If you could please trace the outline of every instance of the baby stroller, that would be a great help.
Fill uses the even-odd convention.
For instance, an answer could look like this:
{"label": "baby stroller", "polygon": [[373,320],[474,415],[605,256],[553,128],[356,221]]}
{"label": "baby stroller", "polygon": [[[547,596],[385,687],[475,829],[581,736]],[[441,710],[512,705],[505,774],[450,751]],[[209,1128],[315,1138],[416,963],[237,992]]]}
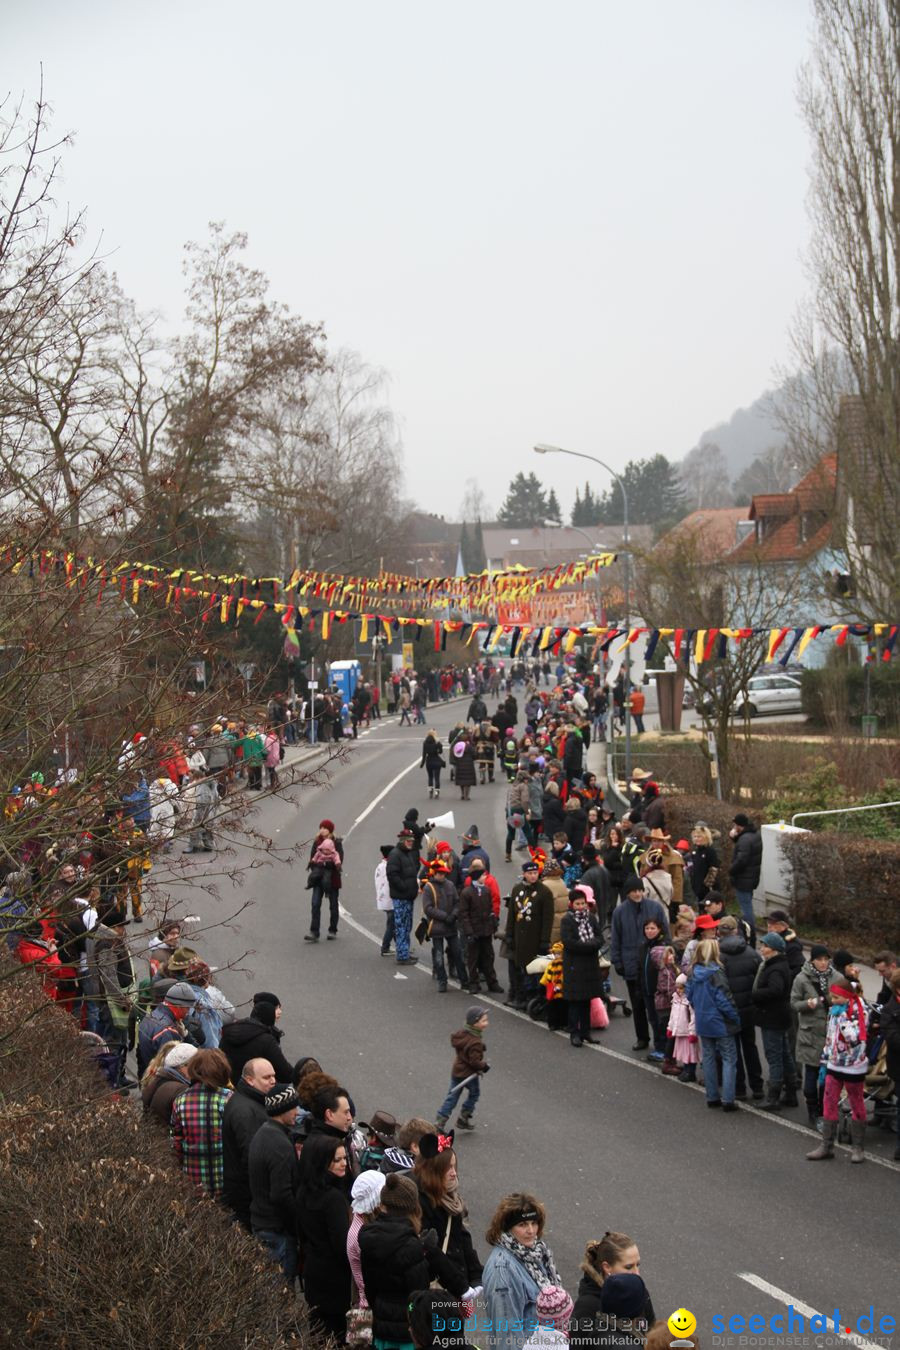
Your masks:
{"label": "baby stroller", "polygon": [[[538,1022],[548,1022],[548,998],[544,986],[539,986],[537,992],[530,997],[527,1003],[527,1011],[530,1018]],[[540,978],[551,964],[553,958],[550,954],[537,957],[525,967],[527,974]]]}
{"label": "baby stroller", "polygon": [[[895,1094],[896,1085],[887,1073],[886,1060],[886,1042],[876,1041],[876,1048],[865,1078],[864,1100],[866,1107],[868,1124],[874,1128],[878,1128],[891,1133],[895,1133],[898,1106]],[[839,1142],[849,1142],[851,1113],[849,1102],[843,1094],[840,1100],[837,1138]]]}

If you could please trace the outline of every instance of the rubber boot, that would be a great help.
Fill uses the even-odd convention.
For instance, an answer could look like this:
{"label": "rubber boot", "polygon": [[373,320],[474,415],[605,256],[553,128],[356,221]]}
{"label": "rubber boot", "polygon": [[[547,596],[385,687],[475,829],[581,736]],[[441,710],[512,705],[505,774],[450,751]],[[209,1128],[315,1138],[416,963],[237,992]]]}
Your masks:
{"label": "rubber boot", "polygon": [[461,1111],[457,1119],[457,1128],[465,1130],[475,1130],[475,1125],[471,1114],[465,1111]]}
{"label": "rubber boot", "polygon": [[817,1147],[806,1155],[807,1160],[820,1160],[834,1157],[834,1144],[837,1128],[837,1122],[825,1119],[822,1126],[822,1138]]}
{"label": "rubber boot", "polygon": [[858,1164],[865,1162],[864,1143],[866,1131],[866,1120],[850,1120],[851,1154],[850,1163]]}

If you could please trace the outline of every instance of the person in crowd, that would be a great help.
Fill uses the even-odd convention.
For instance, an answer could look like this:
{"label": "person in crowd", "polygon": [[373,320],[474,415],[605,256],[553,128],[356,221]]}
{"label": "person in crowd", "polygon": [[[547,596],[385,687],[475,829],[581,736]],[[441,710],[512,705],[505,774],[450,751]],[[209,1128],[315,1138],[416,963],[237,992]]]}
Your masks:
{"label": "person in crowd", "polygon": [[378,1210],[386,1176],[383,1171],[362,1171],[352,1184],[350,1196],[351,1217],[347,1235],[346,1251],[355,1288],[357,1308],[369,1309],[362,1270],[359,1243],[360,1230],[371,1222]]}
{"label": "person in crowd", "polygon": [[492,893],[485,880],[486,867],[481,857],[474,857],[469,864],[468,875],[460,893],[458,915],[462,943],[464,944],[469,993],[479,994],[481,976],[489,992],[504,993],[495,973],[493,945],[493,937],[496,927]]}
{"label": "person in crowd", "polygon": [[528,998],[537,988],[537,977],[529,975],[526,968],[538,955],[546,955],[549,951],[554,914],[553,895],[540,879],[539,861],[531,856],[522,865],[522,880],[513,887],[509,898],[505,938],[510,964],[511,983],[508,1002],[520,1010],[526,1010]]}
{"label": "person in crowd", "polygon": [[[735,1037],[740,1028],[740,1017],[720,962],[718,945],[715,941],[704,940],[697,946],[686,988],[687,996],[694,1010],[697,1032],[701,1042],[706,1098],[708,1107],[720,1107],[728,1113],[738,1109],[735,1100],[737,1051]],[[722,1064],[721,1088],[718,1065]]]}
{"label": "person in crowd", "polygon": [[574,1302],[566,1290],[559,1286],[547,1285],[540,1290],[536,1303],[536,1328],[523,1346],[523,1350],[568,1350],[569,1342],[570,1324],[574,1306]]}
{"label": "person in crowd", "polygon": [[385,957],[390,956],[395,934],[393,901],[390,894],[390,887],[387,876],[387,860],[392,850],[393,845],[380,845],[381,858],[375,869],[374,880],[376,904],[377,909],[385,915],[385,926],[381,944],[381,955]]}
{"label": "person in crowd", "polygon": [[739,812],[734,816],[730,836],[733,841],[732,859],[729,869],[729,875],[744,919],[751,929],[751,942],[755,936],[755,919],[753,907],[753,893],[759,884],[762,862],[762,838],[757,828],[745,813]]}
{"label": "person in crowd", "polygon": [[127,915],[124,909],[114,908],[107,911],[87,935],[85,950],[87,969],[86,993],[97,1001],[99,1014],[99,1031],[111,1052],[119,1055],[119,1087],[133,1087],[137,1085],[124,1073],[131,1027],[137,1015],[138,978],[126,938]]}
{"label": "person in crowd", "polygon": [[645,895],[660,902],[665,908],[668,915],[674,917],[672,909],[674,892],[672,879],[663,864],[663,854],[661,848],[656,846],[648,849],[644,856],[641,866],[641,876]]}
{"label": "person in crowd", "polygon": [[[900,969],[893,969],[888,983],[889,997],[881,1001],[880,1030],[886,1045],[886,1070],[894,1083],[895,1095],[900,1097]],[[896,1124],[897,1138],[894,1154],[894,1161],[900,1161],[900,1107],[898,1107]]]}
{"label": "person in crowd", "polygon": [[168,988],[161,1003],[141,1021],[137,1049],[137,1063],[139,1076],[143,1076],[153,1056],[170,1041],[186,1042],[199,1049],[198,1040],[185,1024],[186,1017],[193,1009],[196,1002],[196,996],[191,986],[179,980]]}
{"label": "person in crowd", "polygon": [[304,940],[312,943],[319,942],[322,901],[327,898],[329,906],[328,940],[336,940],[339,918],[339,896],[341,887],[344,852],[342,840],[336,837],[334,823],[326,818],[320,822],[318,832],[311,848],[306,887],[311,890],[311,915],[309,932],[304,935]]}
{"label": "person in crowd", "polygon": [[653,1051],[646,1056],[650,1062],[659,1063],[664,1072],[672,1074],[676,1071],[673,1041],[668,1032],[668,1026],[675,989],[676,978],[679,973],[674,947],[663,942],[661,933],[658,942],[654,940],[653,930],[655,926],[651,919],[649,927],[645,925],[644,987],[648,1010],[648,1016],[653,1034]]}
{"label": "person in crowd", "polygon": [[208,964],[196,958],[185,969],[183,979],[194,991],[196,999],[192,1015],[202,1034],[203,1048],[219,1048],[223,1026],[237,1018],[234,1006],[213,983],[211,970]]}
{"label": "person in crowd", "polygon": [[791,1044],[791,1017],[790,998],[792,978],[786,956],[784,939],[777,932],[770,932],[759,939],[759,949],[763,959],[755,978],[752,995],[769,1071],[769,1079],[766,1100],[761,1109],[775,1113],[783,1106],[797,1107],[797,1074]]}
{"label": "person in crowd", "polygon": [[846,975],[835,975],[829,987],[830,1005],[823,1056],[825,1071],[823,1106],[822,1138],[817,1147],[805,1156],[810,1160],[819,1160],[833,1157],[841,1094],[846,1092],[850,1107],[851,1163],[860,1164],[865,1161],[864,1147],[867,1119],[864,1097],[865,1077],[869,1067],[867,1052],[867,1024],[868,1008],[862,997],[859,983]]}
{"label": "person in crowd", "polygon": [[704,822],[698,821],[691,832],[690,840],[691,846],[686,861],[694,894],[699,905],[704,905],[711,891],[716,887],[720,872],[720,861],[718,853],[714,846],[712,831]]}
{"label": "person in crowd", "polygon": [[424,919],[428,922],[432,951],[432,966],[439,993],[447,993],[448,962],[451,974],[459,980],[461,989],[468,990],[468,978],[460,944],[458,927],[459,895],[449,875],[449,866],[439,854],[428,866],[428,873],[421,892]]}
{"label": "person in crowd", "polygon": [[542,830],[545,838],[552,840],[555,833],[561,831],[565,833],[565,805],[560,799],[560,790],[557,781],[549,780],[545,787],[542,804]]}
{"label": "person in crowd", "polygon": [[745,1099],[748,1084],[754,1101],[760,1101],[764,1098],[762,1068],[756,1041],[756,1011],[753,999],[753,987],[761,960],[759,953],[747,943],[734,916],[726,915],[719,922],[717,933],[721,964],[740,1018],[740,1029],[736,1036],[738,1056],[737,1063],[736,1100]]}
{"label": "person in crowd", "polygon": [[766,917],[767,931],[779,934],[785,944],[785,954],[793,981],[803,966],[805,959],[802,943],[791,927],[789,916],[782,910],[772,910]]}
{"label": "person in crowd", "polygon": [[415,1293],[410,1300],[408,1311],[409,1327],[413,1350],[477,1350],[464,1339],[467,1323],[467,1310],[461,1300],[439,1289],[429,1288]]}
{"label": "person in crowd", "polygon": [[[373,1342],[376,1350],[412,1350],[408,1318],[410,1298],[417,1291],[427,1289],[437,1270],[437,1241],[435,1233],[426,1246],[422,1233],[422,1217],[418,1189],[413,1178],[398,1172],[387,1175],[381,1194],[379,1209],[372,1221],[359,1231],[359,1248],[366,1298],[373,1312]],[[459,1297],[466,1287],[460,1279],[450,1291]]]}
{"label": "person in crowd", "polygon": [[462,876],[470,872],[471,864],[476,858],[480,858],[483,864],[485,872],[490,873],[490,858],[483,846],[477,824],[473,824],[461,837],[460,867]]}
{"label": "person in crowd", "polygon": [[696,1082],[696,1066],[700,1061],[699,1039],[696,1030],[696,1019],[686,991],[688,976],[682,972],[676,976],[668,1027],[668,1034],[673,1040],[672,1056],[677,1069],[663,1068],[663,1074],[676,1073],[680,1082]]}
{"label": "person in crowd", "polygon": [[667,913],[659,900],[647,898],[641,879],[633,874],[623,882],[623,903],[613,911],[611,943],[611,962],[617,973],[626,981],[633,1013],[636,1041],[632,1047],[633,1051],[646,1051],[649,1047],[650,1030],[642,985],[640,962],[641,949],[644,939],[644,925],[648,919],[655,919],[668,944],[670,940]]}
{"label": "person in crowd", "polygon": [[560,927],[563,917],[569,910],[569,889],[563,878],[564,867],[562,861],[551,854],[545,863],[541,875],[541,882],[552,894],[554,911],[550,939],[551,947],[560,940]]}
{"label": "person in crowd", "polygon": [[172,1105],[171,1124],[172,1141],[176,1159],[186,1176],[213,1198],[220,1198],[224,1188],[222,1136],[222,1122],[225,1106],[230,1095],[230,1068],[227,1058],[219,1050],[199,1050],[187,1065],[191,1085],[185,1092],[176,1097]]}
{"label": "person in crowd", "polygon": [[576,1048],[581,1048],[585,1042],[592,1042],[590,1010],[592,1000],[601,997],[603,992],[603,980],[599,965],[599,953],[604,941],[598,914],[589,910],[586,892],[577,886],[569,894],[569,908],[560,923],[560,939],[563,949],[563,986],[568,1009],[570,1044]]}
{"label": "person in crowd", "polygon": [[803,1067],[802,1089],[807,1108],[808,1123],[814,1129],[821,1115],[822,1095],[819,1084],[820,1066],[827,1033],[830,1002],[829,987],[832,974],[831,953],[823,944],[812,944],[810,956],[793,980],[790,995],[790,1005],[798,1023],[796,1046],[796,1064]]}
{"label": "person in crowd", "polygon": [[265,1059],[252,1059],[245,1063],[242,1074],[225,1106],[222,1121],[223,1177],[223,1199],[245,1230],[251,1231],[251,1195],[249,1177],[249,1153],[253,1138],[267,1118],[265,1102],[266,1094],[276,1086],[276,1075],[273,1065]]}
{"label": "person in crowd", "polygon": [[396,1119],[391,1113],[379,1109],[374,1112],[369,1122],[360,1122],[358,1129],[366,1134],[365,1145],[359,1152],[359,1168],[361,1172],[367,1170],[380,1171],[386,1150],[396,1145],[397,1123]]}
{"label": "person in crowd", "polygon": [[398,1130],[396,1147],[386,1150],[381,1169],[386,1175],[394,1171],[411,1173],[420,1155],[420,1141],[424,1135],[437,1133],[438,1126],[419,1117],[412,1117]]}
{"label": "person in crowd", "polygon": [[526,827],[530,802],[529,772],[523,767],[518,769],[515,778],[508,786],[506,800],[506,823],[505,862],[512,862],[511,853],[514,841],[517,849],[527,848],[529,843],[527,836]]}
{"label": "person in crowd", "polygon": [[211,826],[220,799],[215,778],[208,774],[206,768],[202,766],[192,771],[189,791],[191,795],[192,812],[189,842],[184,853],[210,852],[214,850],[214,838]]}
{"label": "person in crowd", "polygon": [[486,1234],[486,1240],[491,1248],[483,1273],[483,1285],[486,1314],[496,1328],[502,1324],[506,1329],[494,1332],[496,1350],[521,1350],[536,1325],[537,1299],[542,1289],[549,1285],[558,1287],[561,1283],[550,1246],[542,1239],[547,1217],[544,1207],[532,1194],[517,1192],[505,1196],[496,1208]]}
{"label": "person in crowd", "polygon": [[141,1096],[144,1110],[168,1128],[171,1118],[171,1111],[174,1100],[189,1087],[191,1081],[187,1073],[188,1066],[198,1051],[195,1045],[170,1040],[150,1061],[141,1079]]}
{"label": "person in crowd", "polygon": [[248,1158],[248,1176],[251,1196],[250,1215],[252,1232],[262,1243],[271,1259],[279,1264],[287,1281],[292,1285],[298,1270],[297,1220],[296,1197],[298,1182],[298,1161],[291,1133],[296,1121],[299,1100],[293,1088],[277,1085],[267,1092],[264,1101],[267,1119],[252,1137]]}
{"label": "person in crowd", "polygon": [[280,1047],[280,1033],[276,1027],[279,1008],[266,998],[254,1002],[248,1018],[234,1020],[223,1027],[219,1047],[226,1055],[230,1063],[233,1081],[237,1081],[242,1076],[245,1064],[251,1059],[263,1059],[272,1063],[278,1083],[286,1084],[292,1081],[293,1068]]}
{"label": "person in crowd", "polygon": [[600,858],[608,876],[611,896],[611,905],[616,906],[622,898],[622,887],[626,878],[622,853],[626,837],[618,825],[612,825],[607,833],[605,842],[600,850]]}
{"label": "person in crowd", "polygon": [[447,766],[443,756],[442,742],[434,730],[429,730],[423,742],[421,763],[420,767],[426,768],[429,798],[439,798],[441,771]]}
{"label": "person in crowd", "polygon": [[339,1137],[319,1133],[310,1135],[300,1155],[297,1189],[298,1232],[303,1258],[302,1278],[305,1297],[314,1323],[342,1344],[346,1336],[346,1318],[351,1302],[352,1280],[347,1251],[347,1239],[350,1222],[350,1211],[346,1182],[349,1164],[349,1144]]}
{"label": "person in crowd", "polygon": [[410,941],[414,903],[418,894],[419,855],[417,850],[415,833],[409,825],[404,825],[398,835],[398,841],[388,856],[386,870],[391,899],[393,903],[395,952],[397,964],[404,965],[412,964],[418,961],[418,957],[410,952]]}
{"label": "person in crowd", "polygon": [[482,1275],[482,1265],[475,1250],[471,1234],[466,1222],[467,1210],[460,1195],[456,1155],[449,1137],[441,1135],[424,1135],[420,1141],[420,1154],[412,1175],[418,1187],[424,1228],[433,1230],[438,1240],[438,1249],[443,1258],[441,1265],[445,1276],[449,1276],[449,1265],[457,1282],[464,1281],[465,1292],[480,1286]]}
{"label": "person in crowd", "polygon": [[454,781],[460,790],[461,800],[466,801],[470,800],[471,788],[476,784],[477,774],[474,750],[472,740],[467,732],[463,731],[452,746],[451,753],[453,759],[454,773]]}
{"label": "person in crowd", "polygon": [[467,1010],[465,1026],[452,1034],[450,1040],[455,1053],[448,1093],[435,1118],[438,1127],[443,1129],[462,1095],[462,1085],[466,1083],[466,1099],[457,1119],[457,1127],[466,1130],[475,1129],[473,1117],[481,1093],[481,1078],[489,1069],[486,1059],[484,1036],[489,1024],[489,1015],[486,1009],[478,1005],[473,1005]]}
{"label": "person in crowd", "polygon": [[594,898],[596,912],[602,931],[606,933],[609,922],[612,894],[611,877],[605,865],[599,860],[597,848],[592,842],[585,842],[581,849],[582,871],[578,881],[578,885],[590,887]]}
{"label": "person in crowd", "polygon": [[[720,920],[727,914],[726,901],[718,890],[710,890],[707,895],[701,912],[712,920],[717,929]],[[749,946],[756,950],[756,930],[742,917],[736,917],[737,930]]]}
{"label": "person in crowd", "polygon": [[[640,1276],[641,1257],[638,1247],[633,1238],[623,1233],[607,1231],[601,1239],[593,1239],[586,1244],[584,1256],[580,1266],[581,1273],[572,1318],[575,1329],[571,1337],[571,1344],[587,1350],[605,1342],[603,1334],[609,1318],[609,1310],[603,1307],[603,1291],[607,1281],[621,1276]],[[650,1295],[645,1290],[645,1299],[637,1316],[643,1319],[648,1326],[656,1319]]]}
{"label": "person in crowd", "polygon": [[894,973],[899,969],[896,955],[891,950],[883,950],[876,953],[873,959],[873,966],[877,974],[882,979],[882,984],[875,1001],[877,1005],[882,1006],[888,1005],[893,997],[891,981]]}

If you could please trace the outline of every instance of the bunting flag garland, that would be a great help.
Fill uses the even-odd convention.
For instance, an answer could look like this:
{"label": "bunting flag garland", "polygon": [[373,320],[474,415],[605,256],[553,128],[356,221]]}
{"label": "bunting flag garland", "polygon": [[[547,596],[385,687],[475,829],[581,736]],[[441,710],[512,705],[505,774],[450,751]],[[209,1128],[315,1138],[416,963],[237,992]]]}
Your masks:
{"label": "bunting flag garland", "polygon": [[[593,639],[595,652],[618,654],[644,640],[644,660],[652,658],[661,639],[666,641],[675,662],[701,664],[727,655],[728,647],[757,636],[765,639],[766,660],[786,666],[792,656],[801,657],[812,643],[829,634],[840,647],[852,639],[865,639],[870,648],[867,660],[891,661],[900,626],[886,622],[707,628],[633,626],[628,629],[589,622],[574,626],[539,625],[412,616],[388,612],[397,599],[381,596],[377,608],[349,609],[333,603],[352,584],[352,602],[362,602],[366,587],[414,582],[421,598],[433,586],[429,607],[437,608],[436,590],[446,585],[504,586],[508,584],[553,590],[615,561],[614,553],[539,572],[511,572],[462,578],[418,579],[383,573],[377,581],[295,571],[289,579],[216,576],[125,561],[118,564],[46,550],[21,553],[8,546],[2,554],[13,575],[24,572],[32,582],[53,572],[64,577],[66,586],[83,591],[91,582],[97,586],[97,605],[108,585],[115,584],[121,597],[136,606],[143,591],[152,590],[178,613],[189,599],[200,601],[200,620],[205,623],[216,613],[221,624],[238,624],[245,613],[252,613],[254,625],[271,612],[279,616],[284,629],[284,656],[299,656],[301,631],[315,632],[316,623],[322,640],[329,641],[336,626],[358,625],[358,637],[363,643],[379,627],[387,642],[413,628],[412,639],[418,641],[427,626],[432,628],[434,650],[445,651],[448,636],[455,634],[468,646],[479,638],[482,650],[493,653],[505,636],[510,639],[510,656],[569,653],[580,638]],[[301,595],[311,589],[326,602],[321,608],[300,604]],[[272,586],[272,600],[263,597],[263,587]]]}

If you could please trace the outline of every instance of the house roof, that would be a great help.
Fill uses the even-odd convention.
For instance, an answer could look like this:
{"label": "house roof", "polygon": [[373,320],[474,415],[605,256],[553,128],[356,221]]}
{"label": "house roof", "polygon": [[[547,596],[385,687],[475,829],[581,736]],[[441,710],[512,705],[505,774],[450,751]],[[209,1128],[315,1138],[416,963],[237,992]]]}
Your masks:
{"label": "house roof", "polygon": [[657,550],[662,551],[692,540],[702,561],[712,562],[720,559],[733,550],[737,542],[737,523],[748,519],[746,507],[726,507],[722,508],[701,508],[691,513],[678,523],[659,540]]}
{"label": "house roof", "polygon": [[[623,529],[622,525],[586,527],[583,531],[570,526],[523,527],[519,528],[493,523],[482,527],[485,554],[493,566],[510,566],[516,563],[532,568],[551,567],[577,559],[592,551],[597,553],[621,551],[623,546]],[[632,525],[628,531],[632,546],[648,543],[652,533],[650,526]]]}
{"label": "house roof", "polygon": [[834,453],[823,457],[790,492],[777,494],[759,494],[753,497],[748,518],[761,523],[767,521],[760,538],[752,534],[736,548],[731,556],[734,561],[791,562],[809,558],[828,545],[832,531],[831,515],[835,489],[837,458]]}

